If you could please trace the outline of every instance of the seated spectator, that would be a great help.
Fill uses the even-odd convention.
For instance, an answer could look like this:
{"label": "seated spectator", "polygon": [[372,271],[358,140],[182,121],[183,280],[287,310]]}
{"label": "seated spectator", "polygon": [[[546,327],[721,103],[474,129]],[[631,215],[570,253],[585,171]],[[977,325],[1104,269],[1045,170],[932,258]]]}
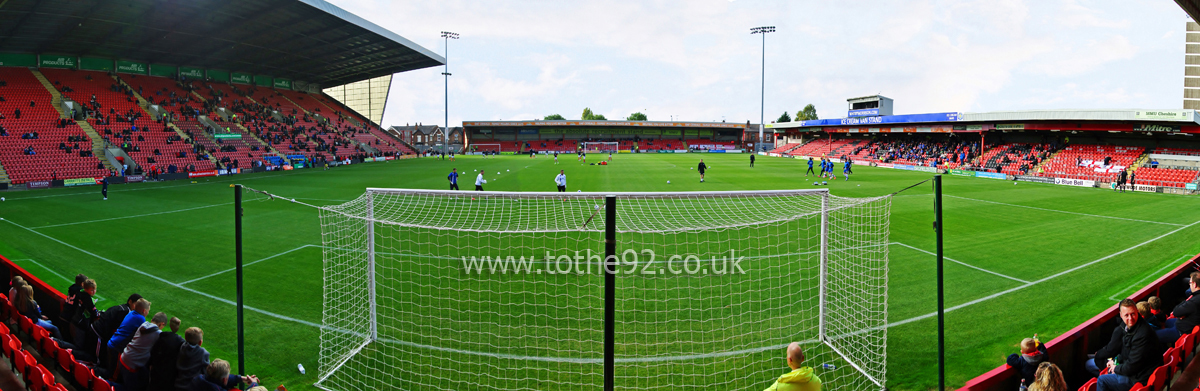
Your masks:
{"label": "seated spectator", "polygon": [[1154,330],[1158,331],[1162,328],[1156,321],[1150,308],[1149,303],[1145,301],[1141,301],[1136,304],[1139,314]]}
{"label": "seated spectator", "polygon": [[[1097,391],[1128,391],[1136,382],[1145,384],[1156,367],[1162,364],[1162,349],[1153,329],[1142,319],[1137,311],[1135,302],[1127,297],[1118,304],[1123,325],[1115,328],[1109,342],[1096,353],[1094,358],[1085,362],[1085,368],[1094,375],[1099,375],[1101,365],[1108,367],[1108,373],[1097,378]],[[1120,358],[1119,364],[1115,359]]]}
{"label": "seated spectator", "polygon": [[141,295],[135,293],[128,298],[127,303],[111,307],[101,314],[94,326],[102,344],[102,348],[106,353],[101,357],[105,359],[106,368],[112,373],[115,369],[116,359],[121,352],[138,325],[144,321],[145,314],[139,314],[144,318],[135,322],[125,331],[128,333],[120,347],[114,351],[112,342],[116,337],[117,331],[125,324],[125,320],[129,317],[137,303],[144,301]]}
{"label": "seated spectator", "polygon": [[40,308],[34,298],[34,288],[27,284],[22,286],[18,293],[18,305],[16,308],[20,313],[28,318],[38,326],[50,332],[55,339],[62,339],[61,333],[57,327],[50,322],[48,317],[41,315]]}
{"label": "seated spectator", "polygon": [[1033,382],[1040,364],[1047,358],[1046,347],[1034,338],[1026,338],[1020,343],[1021,350],[1019,354],[1015,353],[1008,356],[1006,365],[1016,368],[1021,377],[1021,385],[1028,388]]}
{"label": "seated spectator", "polygon": [[164,331],[159,334],[158,340],[151,350],[148,363],[149,367],[149,390],[173,390],[178,370],[177,363],[180,351],[186,340],[177,334],[181,323],[180,318],[172,317],[169,321],[169,331]]}
{"label": "seated spectator", "polygon": [[248,384],[248,387],[258,387],[258,378],[252,375],[248,376],[243,376],[230,374],[230,365],[227,361],[220,359],[215,359],[207,367],[204,375],[199,375],[192,380],[187,389],[189,391],[225,391],[236,388],[238,384],[244,382]]}
{"label": "seated spectator", "polygon": [[1173,309],[1171,313],[1171,318],[1166,319],[1162,329],[1157,332],[1158,340],[1165,346],[1172,346],[1181,335],[1192,332],[1195,327],[1200,324],[1200,297],[1197,293],[1200,288],[1200,272],[1192,272],[1188,281],[1189,285],[1189,292],[1193,292],[1186,300],[1182,302]]}
{"label": "seated spectator", "polygon": [[96,282],[92,279],[88,279],[83,282],[81,290],[71,297],[76,309],[71,316],[69,323],[73,329],[74,343],[77,348],[73,353],[77,359],[96,362],[98,353],[97,337],[92,325],[93,320],[98,319],[99,313],[95,306],[93,297],[95,296],[97,288]]}
{"label": "seated spectator", "polygon": [[145,389],[149,379],[149,371],[146,367],[151,355],[151,351],[158,341],[162,328],[168,320],[164,312],[158,312],[148,321],[143,322],[138,328],[133,337],[125,347],[119,358],[119,364],[120,378],[125,390],[130,391],[141,391]]}
{"label": "seated spectator", "polygon": [[786,354],[786,361],[789,367],[792,371],[779,377],[777,381],[765,390],[768,391],[821,391],[821,380],[813,371],[811,367],[801,366],[806,358],[798,342],[793,342],[787,347]]}
{"label": "seated spectator", "polygon": [[10,304],[15,307],[17,302],[16,297],[20,289],[20,286],[24,285],[25,283],[22,277],[18,275],[14,275],[10,280],[10,289],[8,292],[8,297]]}
{"label": "seated spectator", "polygon": [[1069,391],[1065,382],[1062,372],[1055,364],[1048,362],[1043,362],[1037,368],[1034,383],[1028,387],[1028,391]]}
{"label": "seated spectator", "polygon": [[203,331],[197,327],[190,327],[185,331],[184,340],[184,344],[180,347],[175,364],[177,373],[174,382],[175,390],[187,390],[193,379],[202,374],[209,364],[209,353],[201,346],[203,342]]}

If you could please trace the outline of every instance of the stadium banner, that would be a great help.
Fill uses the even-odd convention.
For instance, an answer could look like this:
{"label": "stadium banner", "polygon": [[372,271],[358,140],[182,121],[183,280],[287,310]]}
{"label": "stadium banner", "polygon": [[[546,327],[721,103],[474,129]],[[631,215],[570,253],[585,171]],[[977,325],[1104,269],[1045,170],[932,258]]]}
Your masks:
{"label": "stadium banner", "polygon": [[39,58],[38,67],[57,68],[66,68],[73,69],[77,66],[77,61],[76,57],[55,55],[41,55]]}
{"label": "stadium banner", "polygon": [[1007,180],[1006,174],[1000,173],[983,172],[977,171],[976,173],[976,177],[994,179]]}
{"label": "stadium banner", "polygon": [[292,90],[292,80],[282,79],[277,78],[273,80],[273,84],[274,88]]}
{"label": "stadium banner", "polygon": [[1019,124],[995,124],[993,129],[1000,130],[1025,130],[1025,124],[1021,123]]}
{"label": "stadium banner", "polygon": [[1194,183],[1189,183],[1185,184],[1185,189],[1188,190],[1197,190],[1198,186],[1198,184]]}
{"label": "stadium banner", "polygon": [[199,79],[204,78],[204,70],[201,68],[182,66],[178,68],[179,76],[183,77],[194,78]]}
{"label": "stadium banner", "polygon": [[705,151],[708,153],[726,153],[726,150],[722,149],[710,149]]}
{"label": "stadium banner", "polygon": [[1054,183],[1058,185],[1078,186],[1083,187],[1096,187],[1095,181],[1090,180],[1086,180],[1066,178],[1054,178]]}
{"label": "stadium banner", "polygon": [[914,170],[914,166],[908,165],[897,164],[893,164],[891,168],[903,170]]}
{"label": "stadium banner", "polygon": [[145,179],[144,175],[127,175],[124,180],[128,183],[143,182]]}
{"label": "stadium banner", "polygon": [[217,171],[213,170],[209,170],[211,171],[205,171],[187,173],[189,178],[208,177],[217,176]]}
{"label": "stadium banner", "polygon": [[177,75],[178,71],[177,67],[168,65],[160,64],[150,64],[150,67],[149,71],[151,76],[169,77],[173,77]]}
{"label": "stadium banner", "polygon": [[96,185],[96,178],[76,178],[74,179],[66,179],[63,181],[64,185],[69,187],[73,186]]}
{"label": "stadium banner", "polygon": [[673,150],[658,150],[655,152],[660,153],[675,153],[675,151]]}
{"label": "stadium banner", "polygon": [[1190,110],[1163,110],[1161,111],[1135,111],[1135,118],[1140,119],[1165,120],[1178,120],[1191,121],[1194,111]]}
{"label": "stadium banner", "polygon": [[252,84],[252,77],[250,74],[237,72],[232,72],[230,80],[231,83],[246,84]]}
{"label": "stadium banner", "polygon": [[397,159],[393,156],[387,156],[386,155],[385,160],[389,161]]}
{"label": "stadium banner", "polygon": [[1168,125],[1146,124],[1138,124],[1133,126],[1133,131],[1142,132],[1180,132],[1181,127],[1177,125]]}
{"label": "stadium banner", "polygon": [[1013,180],[1019,181],[1050,184],[1055,184],[1054,178],[1043,177],[1022,175],[1015,175]]}
{"label": "stadium banner", "polygon": [[34,67],[38,65],[37,56],[33,54],[9,53],[0,53],[0,66],[11,67]]}
{"label": "stadium banner", "polygon": [[682,133],[682,131],[677,129],[666,129],[662,130],[662,135],[667,136],[680,136]]}
{"label": "stadium banner", "polygon": [[801,127],[844,125],[864,125],[888,123],[907,123],[930,122],[955,122],[959,120],[960,113],[954,112],[949,113],[941,113],[919,114],[865,117],[861,117],[837,119],[825,119],[801,121]]}
{"label": "stadium banner", "polygon": [[936,167],[918,166],[913,166],[913,170],[915,171],[933,173],[937,173],[939,172],[937,168]]}
{"label": "stadium banner", "polygon": [[144,75],[148,73],[148,68],[146,64],[142,63],[134,62],[130,61],[118,60],[116,70],[117,72],[135,74],[140,74]]}
{"label": "stadium banner", "polygon": [[674,149],[674,153],[688,153],[689,151],[690,150],[682,149],[676,149],[675,151]]}
{"label": "stadium banner", "polygon": [[951,175],[960,176],[965,176],[974,177],[975,175],[975,171],[964,170],[956,169],[950,169],[949,172]]}
{"label": "stadium banner", "polygon": [[782,157],[782,155],[778,153],[769,153],[768,156],[775,157]]}
{"label": "stadium banner", "polygon": [[1133,191],[1145,192],[1149,192],[1160,193],[1161,191],[1158,186],[1144,185],[1135,184],[1133,187]]}
{"label": "stadium banner", "polygon": [[219,70],[210,70],[212,69],[206,71],[207,77],[215,81],[226,82],[231,82],[231,73],[227,71]]}
{"label": "stadium banner", "polygon": [[114,61],[110,59],[82,57],[79,62],[79,67],[81,70],[108,71],[112,71],[114,68]]}
{"label": "stadium banner", "polygon": [[31,181],[27,183],[27,188],[32,189],[42,189],[51,187],[51,181]]}
{"label": "stadium banner", "polygon": [[849,110],[847,116],[850,117],[877,116],[878,116],[879,112],[878,108],[874,108],[870,109]]}
{"label": "stadium banner", "polygon": [[242,139],[242,134],[236,133],[216,133],[215,135],[214,133],[214,138],[219,139],[234,139],[238,140]]}
{"label": "stadium banner", "polygon": [[254,75],[254,85],[264,87],[272,87],[273,82],[273,78],[269,76],[261,75]]}

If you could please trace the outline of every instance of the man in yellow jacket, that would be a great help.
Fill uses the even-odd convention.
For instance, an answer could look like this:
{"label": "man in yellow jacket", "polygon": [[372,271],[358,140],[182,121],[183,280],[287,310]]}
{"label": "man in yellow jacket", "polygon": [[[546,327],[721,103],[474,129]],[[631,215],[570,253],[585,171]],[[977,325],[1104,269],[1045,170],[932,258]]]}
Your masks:
{"label": "man in yellow jacket", "polygon": [[786,354],[786,360],[788,365],[793,371],[783,375],[772,385],[764,391],[821,391],[821,381],[819,377],[815,375],[812,368],[802,365],[805,360],[805,356],[798,342],[793,342],[787,347]]}

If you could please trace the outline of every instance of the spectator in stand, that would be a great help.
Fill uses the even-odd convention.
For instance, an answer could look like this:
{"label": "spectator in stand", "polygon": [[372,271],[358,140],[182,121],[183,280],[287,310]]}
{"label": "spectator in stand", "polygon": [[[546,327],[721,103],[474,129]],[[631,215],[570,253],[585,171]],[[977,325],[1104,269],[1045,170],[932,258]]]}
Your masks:
{"label": "spectator in stand", "polygon": [[1181,335],[1192,332],[1195,327],[1200,324],[1200,297],[1197,293],[1200,286],[1200,272],[1191,272],[1188,282],[1191,294],[1187,299],[1176,306],[1171,313],[1171,318],[1166,319],[1162,329],[1157,332],[1158,340],[1165,346],[1172,346]]}
{"label": "spectator in stand", "polygon": [[177,391],[186,391],[192,380],[201,375],[209,363],[209,353],[201,346],[203,342],[203,330],[197,327],[190,327],[185,332],[184,339],[184,343],[179,350],[175,365],[177,370],[177,374],[174,380],[174,389]]}
{"label": "spectator in stand", "polygon": [[1036,374],[1036,380],[1028,388],[1029,391],[1069,391],[1061,371],[1055,364],[1048,362],[1043,362],[1037,367]]}
{"label": "spectator in stand", "polygon": [[779,377],[776,382],[764,391],[821,391],[821,379],[816,375],[811,367],[803,366],[802,365],[806,358],[798,342],[793,342],[787,347],[786,354],[786,361],[791,371]]}
{"label": "spectator in stand", "polygon": [[8,292],[8,297],[10,304],[15,307],[17,302],[16,298],[19,291],[19,287],[25,284],[23,277],[16,275],[11,278],[10,283],[10,289]]}
{"label": "spectator in stand", "polygon": [[1021,387],[1028,387],[1035,381],[1036,372],[1047,356],[1046,347],[1037,340],[1033,338],[1026,338],[1020,344],[1021,352],[1012,354],[1007,357],[1007,365],[1016,368],[1021,377]]}
{"label": "spectator in stand", "polygon": [[[1123,325],[1115,328],[1109,342],[1096,353],[1094,358],[1085,362],[1085,368],[1094,375],[1098,375],[1102,364],[1108,368],[1108,373],[1098,377],[1097,391],[1129,391],[1135,383],[1145,384],[1156,367],[1162,364],[1162,349],[1153,329],[1142,319],[1137,311],[1135,302],[1127,297],[1118,304]],[[1120,359],[1119,363],[1114,359]]]}
{"label": "spectator in stand", "polygon": [[96,309],[93,298],[98,290],[94,279],[86,279],[82,285],[83,289],[76,294],[73,300],[78,308],[72,316],[70,323],[74,330],[73,334],[75,344],[77,348],[73,353],[77,359],[94,362],[98,361],[98,350],[97,335],[92,325],[94,320],[98,318],[100,312]]}
{"label": "spectator in stand", "polygon": [[169,321],[169,331],[161,332],[157,341],[150,352],[149,365],[149,390],[172,390],[178,373],[177,361],[185,340],[177,334],[182,321],[176,317],[172,317]]}
{"label": "spectator in stand", "polygon": [[1141,301],[1136,304],[1139,314],[1156,332],[1156,333],[1162,329],[1161,325],[1157,323],[1156,319],[1153,314],[1149,303],[1145,301]]}
{"label": "spectator in stand", "polygon": [[61,340],[62,336],[60,330],[50,322],[48,317],[42,315],[38,304],[34,298],[34,288],[27,284],[22,286],[18,291],[18,304],[16,308],[18,312],[30,319],[36,325],[50,332],[55,339]]}
{"label": "spectator in stand", "polygon": [[164,312],[158,312],[148,321],[144,321],[138,328],[130,342],[127,344],[119,358],[120,379],[126,391],[141,391],[145,389],[149,379],[149,371],[146,367],[151,355],[151,351],[158,341],[162,328],[168,320]]}
{"label": "spectator in stand", "polygon": [[113,333],[107,344],[108,350],[108,357],[107,368],[110,373],[115,373],[118,366],[119,357],[141,325],[146,322],[145,316],[148,315],[151,303],[143,298],[139,298],[131,307],[117,328],[115,328]]}
{"label": "spectator in stand", "polygon": [[194,378],[187,389],[189,391],[224,391],[236,388],[239,383],[247,383],[249,387],[258,387],[258,378],[252,375],[248,376],[234,375],[230,373],[230,365],[227,361],[220,359],[215,359],[207,367],[204,375],[200,375]]}
{"label": "spectator in stand", "polygon": [[1165,319],[1161,309],[1162,308],[1161,299],[1156,296],[1151,296],[1147,299],[1147,303],[1154,319],[1152,322],[1155,324],[1162,325],[1165,323]]}

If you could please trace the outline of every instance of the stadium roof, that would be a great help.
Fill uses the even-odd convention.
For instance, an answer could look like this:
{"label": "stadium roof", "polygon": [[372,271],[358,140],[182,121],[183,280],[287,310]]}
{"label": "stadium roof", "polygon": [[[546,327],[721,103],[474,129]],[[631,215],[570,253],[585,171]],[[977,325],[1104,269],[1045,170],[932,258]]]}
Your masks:
{"label": "stadium roof", "polygon": [[957,122],[961,123],[984,122],[1058,121],[1126,121],[1183,123],[1191,125],[1200,124],[1200,118],[1194,110],[1093,109],[1067,109],[1063,110],[1042,110],[965,113],[939,113],[847,118],[800,121],[784,123],[768,124],[767,128],[788,129],[833,126],[866,126],[896,124],[936,123]]}
{"label": "stadium roof", "polygon": [[1193,20],[1200,21],[1200,0],[1174,0]]}
{"label": "stadium roof", "polygon": [[442,65],[444,58],[402,37],[322,0],[2,0],[0,4],[0,48],[7,52],[87,56],[238,71],[308,82],[328,87],[395,73]]}
{"label": "stadium roof", "polygon": [[747,128],[747,124],[718,122],[693,122],[649,121],[614,121],[552,120],[546,121],[539,120],[535,121],[463,121],[463,127],[560,127],[583,126],[612,127],[664,127],[669,128],[673,127],[688,128],[719,128],[743,130]]}

